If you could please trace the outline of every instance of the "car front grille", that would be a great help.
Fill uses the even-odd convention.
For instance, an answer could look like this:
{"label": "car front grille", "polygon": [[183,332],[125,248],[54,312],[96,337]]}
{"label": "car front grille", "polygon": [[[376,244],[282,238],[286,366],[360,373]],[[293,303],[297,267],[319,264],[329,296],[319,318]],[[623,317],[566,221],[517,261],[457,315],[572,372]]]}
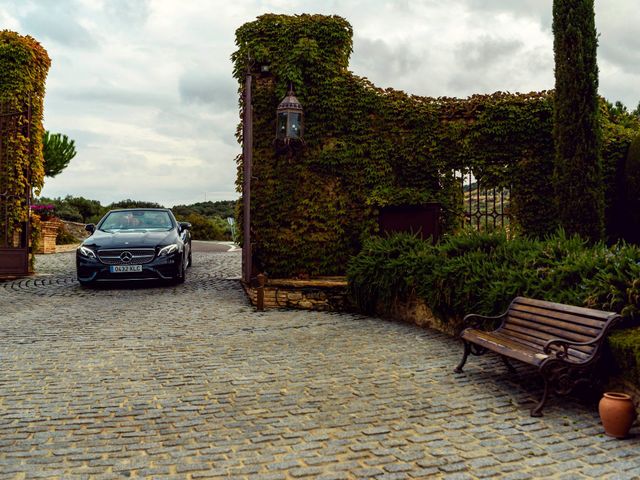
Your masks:
{"label": "car front grille", "polygon": [[[149,263],[155,258],[155,249],[102,249],[98,251],[98,257],[101,262],[108,265],[132,265]],[[123,260],[122,256],[126,251],[131,255],[131,259],[128,261]]]}

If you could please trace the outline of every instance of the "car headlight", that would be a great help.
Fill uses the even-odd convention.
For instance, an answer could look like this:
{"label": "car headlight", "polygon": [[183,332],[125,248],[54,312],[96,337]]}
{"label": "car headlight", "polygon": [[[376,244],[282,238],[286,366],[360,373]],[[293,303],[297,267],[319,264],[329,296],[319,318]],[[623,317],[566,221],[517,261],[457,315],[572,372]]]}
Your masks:
{"label": "car headlight", "polygon": [[77,248],[80,255],[89,258],[96,259],[96,255],[94,251],[84,246],[81,246]]}
{"label": "car headlight", "polygon": [[176,244],[170,244],[160,249],[158,253],[158,256],[164,256],[169,255],[177,251],[178,249],[178,245]]}

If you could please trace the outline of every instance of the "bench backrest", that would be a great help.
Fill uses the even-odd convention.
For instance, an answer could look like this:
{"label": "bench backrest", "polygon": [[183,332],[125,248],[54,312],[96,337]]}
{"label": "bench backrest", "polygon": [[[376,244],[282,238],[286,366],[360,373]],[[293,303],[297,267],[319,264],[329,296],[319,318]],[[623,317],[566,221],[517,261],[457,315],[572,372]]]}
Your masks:
{"label": "bench backrest", "polygon": [[[511,304],[504,322],[500,330],[522,343],[532,347],[541,349],[548,340],[556,338],[576,342],[587,342],[594,339],[611,326],[612,322],[619,316],[614,313],[520,297],[516,297]],[[580,346],[569,349],[569,356],[576,360],[584,360],[593,356],[598,345],[593,346]]]}

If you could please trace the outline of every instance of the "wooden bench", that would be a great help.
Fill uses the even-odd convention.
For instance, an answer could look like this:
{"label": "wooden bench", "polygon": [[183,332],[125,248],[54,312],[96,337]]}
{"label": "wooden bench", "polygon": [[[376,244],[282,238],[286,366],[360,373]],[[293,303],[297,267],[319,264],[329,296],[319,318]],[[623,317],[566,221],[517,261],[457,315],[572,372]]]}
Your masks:
{"label": "wooden bench", "polygon": [[[600,356],[605,337],[610,329],[621,317],[616,313],[566,305],[521,297],[516,297],[505,313],[497,317],[488,317],[472,314],[466,316],[464,322],[473,326],[465,329],[461,334],[464,345],[464,356],[454,372],[460,373],[469,355],[481,355],[489,351],[499,354],[510,372],[516,372],[508,359],[514,359],[536,367],[543,377],[544,383],[544,392],[541,400],[531,411],[531,416],[537,417],[542,416],[542,411],[551,387],[557,394],[568,394],[578,383],[586,381],[590,378],[588,372]],[[500,327],[493,331],[484,331],[478,328],[477,324],[489,321],[501,321]]]}

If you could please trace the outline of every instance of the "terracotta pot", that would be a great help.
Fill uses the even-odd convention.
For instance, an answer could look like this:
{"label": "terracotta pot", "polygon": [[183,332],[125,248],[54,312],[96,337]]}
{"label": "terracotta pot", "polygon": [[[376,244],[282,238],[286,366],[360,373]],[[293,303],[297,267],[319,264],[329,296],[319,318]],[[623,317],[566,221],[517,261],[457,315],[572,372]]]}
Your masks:
{"label": "terracotta pot", "polygon": [[616,438],[625,438],[627,435],[636,417],[636,412],[631,398],[628,394],[613,392],[606,392],[600,401],[599,406],[599,412],[606,435]]}

